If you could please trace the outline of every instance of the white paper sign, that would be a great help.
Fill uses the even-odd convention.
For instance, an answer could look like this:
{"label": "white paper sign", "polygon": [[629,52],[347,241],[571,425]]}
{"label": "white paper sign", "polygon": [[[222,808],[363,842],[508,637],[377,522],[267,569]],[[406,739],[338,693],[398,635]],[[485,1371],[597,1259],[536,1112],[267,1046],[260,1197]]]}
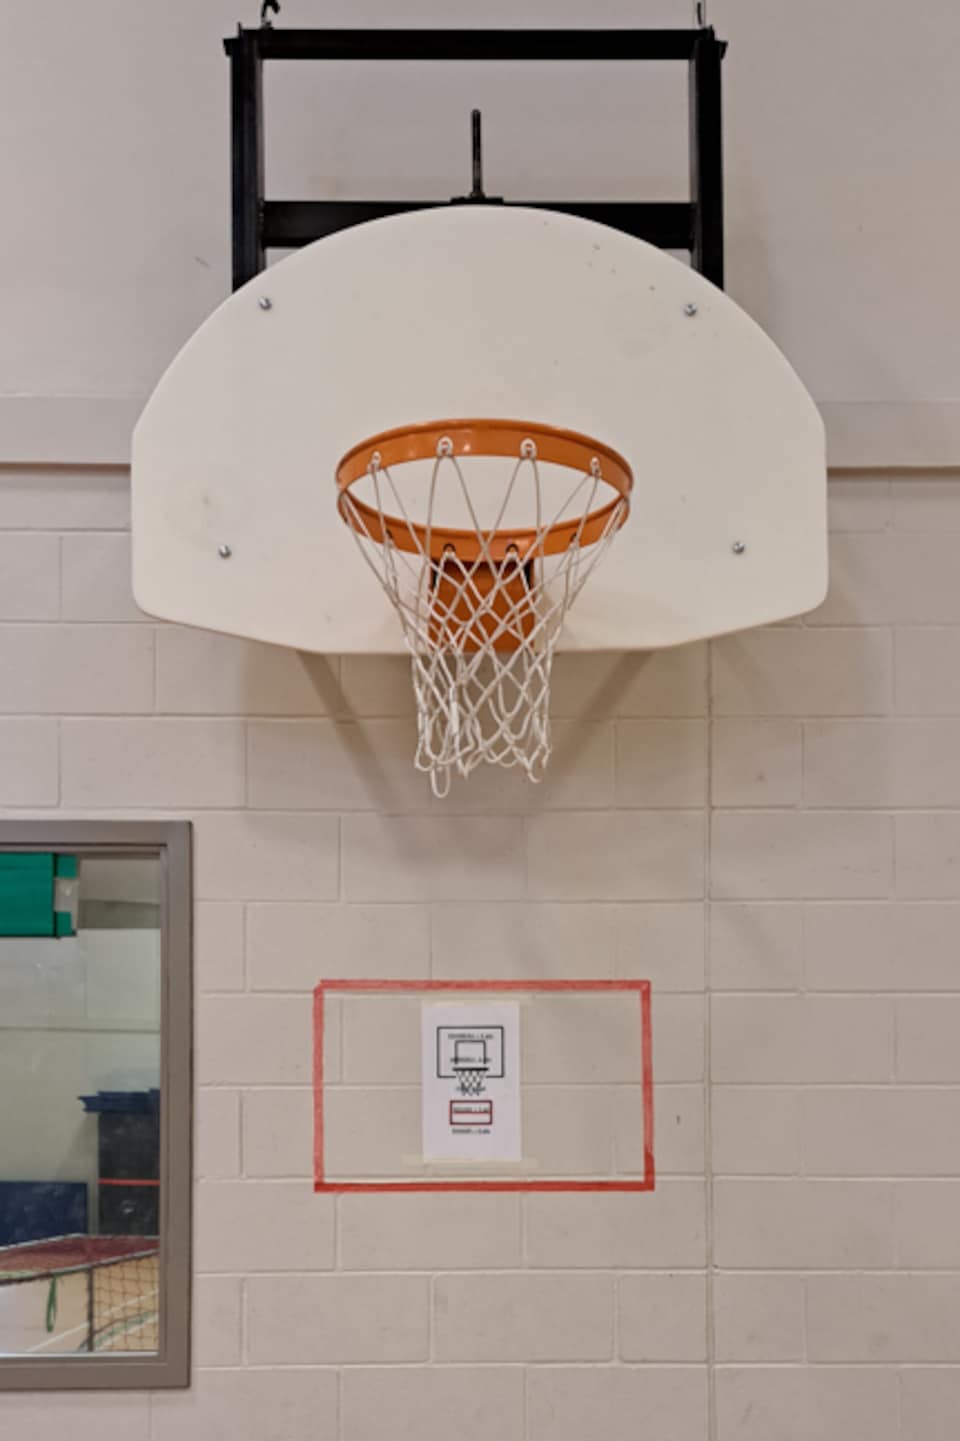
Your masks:
{"label": "white paper sign", "polygon": [[422,1007],[422,1129],[424,1158],[429,1160],[512,1161],[521,1160],[519,1006],[515,1003],[479,1003],[467,1004],[427,1004]]}

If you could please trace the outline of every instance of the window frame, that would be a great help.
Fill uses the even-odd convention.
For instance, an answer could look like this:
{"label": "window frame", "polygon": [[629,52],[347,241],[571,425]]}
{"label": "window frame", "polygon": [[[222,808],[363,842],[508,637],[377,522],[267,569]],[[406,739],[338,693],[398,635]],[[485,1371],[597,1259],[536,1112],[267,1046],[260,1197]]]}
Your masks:
{"label": "window frame", "polygon": [[192,991],[192,826],[184,821],[0,820],[0,851],[63,851],[83,857],[156,857],[160,864],[161,891],[160,912],[161,953],[159,1350],[153,1355],[86,1354],[39,1356],[0,1356],[0,1390],[140,1390],[187,1387],[190,1383],[191,1331],[193,996]]}

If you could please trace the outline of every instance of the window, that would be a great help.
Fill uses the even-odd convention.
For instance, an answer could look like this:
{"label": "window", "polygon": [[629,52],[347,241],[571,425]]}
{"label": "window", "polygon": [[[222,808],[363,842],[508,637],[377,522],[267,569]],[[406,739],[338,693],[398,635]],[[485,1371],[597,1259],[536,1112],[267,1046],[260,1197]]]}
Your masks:
{"label": "window", "polygon": [[0,824],[0,1388],[149,1388],[187,1385],[189,1377],[191,1124],[190,827],[185,822],[7,822]]}

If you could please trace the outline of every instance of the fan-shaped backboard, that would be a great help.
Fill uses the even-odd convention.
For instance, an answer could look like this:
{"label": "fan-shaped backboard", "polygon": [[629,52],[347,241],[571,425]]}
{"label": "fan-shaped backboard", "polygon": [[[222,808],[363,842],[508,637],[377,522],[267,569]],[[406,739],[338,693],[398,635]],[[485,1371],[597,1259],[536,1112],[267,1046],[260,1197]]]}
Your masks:
{"label": "fan-shaped backboard", "polygon": [[438,208],[370,222],[317,242],[259,276],[225,302],[188,342],[159,383],[135,430],[133,453],[134,592],[141,609],[165,619],[322,653],[401,652],[400,625],[336,510],[335,463],[351,446],[382,430],[410,423],[475,416],[514,418],[576,430],[603,441],[627,457],[636,478],[631,515],[568,617],[560,648],[611,650],[662,647],[782,619],[816,607],[826,590],[825,454],[823,424],[810,397],[776,346],[730,299],[680,262],[617,231],[563,214],[491,205]]}

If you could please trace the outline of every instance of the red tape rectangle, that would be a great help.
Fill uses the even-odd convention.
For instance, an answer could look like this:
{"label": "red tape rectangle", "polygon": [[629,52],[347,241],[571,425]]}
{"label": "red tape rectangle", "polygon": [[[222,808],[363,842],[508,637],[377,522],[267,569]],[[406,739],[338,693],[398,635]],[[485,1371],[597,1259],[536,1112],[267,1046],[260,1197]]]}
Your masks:
{"label": "red tape rectangle", "polygon": [[[648,980],[475,980],[471,981],[362,979],[358,980],[322,980],[314,990],[314,1189],[321,1193],[399,1193],[445,1191],[470,1192],[649,1192],[655,1189],[651,997],[651,986]],[[467,1180],[459,1178],[386,1181],[335,1181],[326,1178],[324,1142],[324,1028],[325,998],[328,993],[501,993],[524,992],[541,993],[578,993],[633,992],[639,1001],[644,1169],[642,1179],[579,1180],[567,1179],[516,1180],[512,1179]]]}

